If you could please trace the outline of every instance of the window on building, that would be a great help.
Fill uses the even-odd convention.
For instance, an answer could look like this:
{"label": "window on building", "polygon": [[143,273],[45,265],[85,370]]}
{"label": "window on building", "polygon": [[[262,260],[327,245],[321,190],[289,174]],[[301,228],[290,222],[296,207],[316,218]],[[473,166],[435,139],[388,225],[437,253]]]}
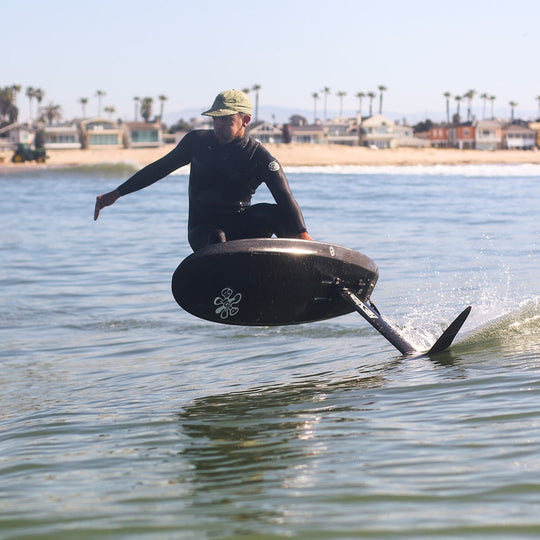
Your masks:
{"label": "window on building", "polygon": [[118,144],[118,138],[116,134],[96,133],[91,133],[89,139],[90,145],[111,145]]}
{"label": "window on building", "polygon": [[132,142],[158,142],[158,132],[155,130],[150,131],[146,130],[139,131],[133,131],[131,136]]}

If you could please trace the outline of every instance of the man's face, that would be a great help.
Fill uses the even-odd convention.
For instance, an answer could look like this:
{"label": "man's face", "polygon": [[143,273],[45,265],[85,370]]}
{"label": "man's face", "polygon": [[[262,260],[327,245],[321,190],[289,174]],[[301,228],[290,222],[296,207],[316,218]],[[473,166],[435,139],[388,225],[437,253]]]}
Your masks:
{"label": "man's face", "polygon": [[241,113],[230,115],[217,117],[213,117],[214,132],[218,140],[221,144],[227,144],[244,135],[246,125],[249,121],[249,116]]}

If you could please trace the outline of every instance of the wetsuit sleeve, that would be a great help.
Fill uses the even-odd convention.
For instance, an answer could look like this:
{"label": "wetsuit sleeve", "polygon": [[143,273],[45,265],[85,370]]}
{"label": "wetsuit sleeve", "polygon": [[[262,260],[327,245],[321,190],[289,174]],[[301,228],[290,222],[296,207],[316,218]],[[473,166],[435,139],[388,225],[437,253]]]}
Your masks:
{"label": "wetsuit sleeve", "polygon": [[287,179],[280,164],[270,156],[270,158],[265,165],[265,171],[264,180],[276,202],[286,222],[286,226],[290,231],[294,235],[306,232],[306,227],[300,207],[292,193]]}
{"label": "wetsuit sleeve", "polygon": [[148,165],[136,173],[117,188],[121,196],[134,192],[149,186],[173,172],[179,168],[191,162],[192,152],[192,136],[189,132],[179,143],[176,147],[163,157]]}

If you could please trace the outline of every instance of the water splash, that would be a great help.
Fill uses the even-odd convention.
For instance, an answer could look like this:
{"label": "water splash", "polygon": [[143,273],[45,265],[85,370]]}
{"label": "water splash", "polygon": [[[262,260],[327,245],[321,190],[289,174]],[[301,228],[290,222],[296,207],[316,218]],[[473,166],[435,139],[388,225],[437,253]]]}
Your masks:
{"label": "water splash", "polygon": [[494,340],[505,341],[511,336],[528,341],[534,340],[539,341],[538,336],[540,329],[540,297],[532,296],[521,289],[512,272],[504,264],[501,260],[498,264],[501,270],[496,281],[490,275],[477,273],[469,279],[462,280],[458,274],[443,276],[439,274],[423,276],[422,286],[417,289],[415,294],[400,299],[400,305],[408,306],[406,313],[398,316],[395,321],[385,313],[386,319],[399,330],[403,337],[419,350],[428,350],[462,309],[470,305],[473,309],[454,343],[465,343]]}

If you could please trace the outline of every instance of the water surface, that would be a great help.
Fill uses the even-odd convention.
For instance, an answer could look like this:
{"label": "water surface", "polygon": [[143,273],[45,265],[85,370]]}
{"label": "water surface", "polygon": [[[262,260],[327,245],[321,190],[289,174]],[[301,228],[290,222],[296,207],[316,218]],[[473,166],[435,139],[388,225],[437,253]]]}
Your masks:
{"label": "water surface", "polygon": [[[313,238],[361,250],[378,263],[380,275],[372,300],[418,347],[428,347],[466,304],[474,309],[452,349],[434,358],[405,359],[356,314],[314,324],[275,328],[248,328],[217,325],[190,317],[174,303],[169,289],[172,272],[190,250],[186,240],[187,176],[178,173],[105,209],[97,222],[92,222],[94,196],[117,186],[130,172],[113,168],[8,173],[0,175],[1,270],[0,339],[0,538],[375,538],[538,538],[540,534],[540,319],[538,262],[540,167],[520,166],[289,169],[288,176]],[[256,201],[268,200],[270,195],[261,188]]]}

